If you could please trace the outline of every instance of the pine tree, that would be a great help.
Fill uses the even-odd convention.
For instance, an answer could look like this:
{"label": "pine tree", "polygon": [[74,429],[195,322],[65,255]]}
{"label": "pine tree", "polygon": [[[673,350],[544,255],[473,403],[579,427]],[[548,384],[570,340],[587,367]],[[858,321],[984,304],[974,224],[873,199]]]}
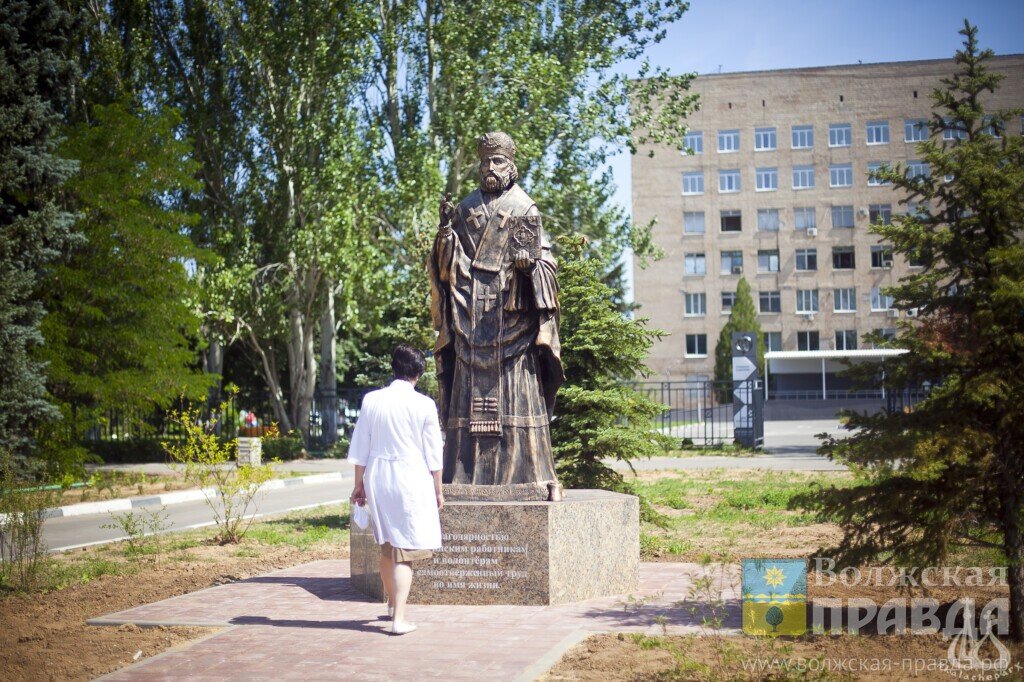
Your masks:
{"label": "pine tree", "polygon": [[566,380],[558,393],[554,419],[551,428],[553,447],[560,479],[568,487],[624,490],[623,477],[601,461],[612,458],[622,461],[653,456],[663,452],[676,443],[656,429],[651,421],[661,413],[663,406],[638,393],[627,383],[646,371],[644,362],[652,343],[663,335],[660,331],[648,329],[644,320],[630,320],[619,312],[613,299],[613,290],[601,280],[608,266],[599,256],[586,256],[586,240],[579,237],[560,238],[559,268],[560,336]]}
{"label": "pine tree", "polygon": [[846,564],[883,560],[914,566],[939,565],[955,548],[989,548],[1002,552],[1009,567],[1011,637],[1024,641],[1024,372],[1024,141],[1006,123],[1018,124],[1021,111],[988,111],[985,94],[995,92],[1001,77],[985,68],[992,51],[978,49],[976,28],[964,22],[964,48],[956,53],[957,72],[932,94],[931,139],[918,145],[916,155],[929,165],[929,174],[913,174],[898,165],[877,175],[905,193],[908,212],[872,229],[897,252],[925,264],[889,290],[898,309],[918,309],[918,325],[903,321],[893,345],[909,352],[884,364],[885,383],[890,390],[930,384],[930,394],[910,410],[866,416],[848,413],[850,428],[859,430],[851,438],[827,440],[820,451],[863,472],[867,484],[845,490],[830,489],[800,501],[818,509],[822,519],[840,522],[846,534],[834,553]]}
{"label": "pine tree", "polygon": [[74,163],[58,157],[54,152],[59,140],[56,133],[69,102],[77,70],[63,55],[70,30],[70,17],[52,0],[6,0],[0,3],[0,198],[0,356],[0,448],[24,452],[29,448],[33,428],[43,420],[56,418],[58,413],[45,397],[43,364],[31,357],[31,349],[43,341],[38,327],[44,310],[35,295],[41,272],[66,248],[72,237],[73,216],[59,209],[54,194],[75,169]]}
{"label": "pine tree", "polygon": [[[136,114],[123,102],[91,108],[90,121],[71,126],[60,152],[81,162],[81,172],[66,183],[66,200],[80,216],[78,228],[87,240],[74,248],[44,277],[42,298],[47,311],[41,325],[45,343],[36,354],[47,362],[47,387],[64,412],[69,428],[77,421],[92,425],[98,413],[167,407],[181,395],[194,398],[205,393],[208,378],[197,374],[194,349],[200,322],[196,308],[197,286],[186,270],[209,256],[191,242],[185,230],[197,217],[168,206],[167,198],[195,188],[197,164],[188,160],[191,145],[175,136],[180,117],[172,110]],[[68,447],[47,442],[46,453],[61,456]]]}
{"label": "pine tree", "polygon": [[[732,332],[754,332],[757,342],[757,366],[759,371],[763,371],[764,361],[764,341],[749,285],[745,278],[740,278],[738,283],[734,302],[728,320],[721,331],[715,350],[715,379],[719,382],[732,381]],[[726,395],[732,393],[727,390]]]}

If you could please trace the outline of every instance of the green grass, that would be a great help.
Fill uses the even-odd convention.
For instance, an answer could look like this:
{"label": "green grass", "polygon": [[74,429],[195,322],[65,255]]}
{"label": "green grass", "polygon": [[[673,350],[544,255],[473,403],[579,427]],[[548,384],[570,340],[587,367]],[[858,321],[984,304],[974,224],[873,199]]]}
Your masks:
{"label": "green grass", "polygon": [[349,518],[347,511],[341,514],[327,512],[326,508],[321,507],[302,513],[253,525],[247,534],[246,538],[268,545],[288,545],[302,549],[324,541],[342,544],[348,541]]}
{"label": "green grass", "polygon": [[726,443],[715,443],[717,444],[706,446],[698,446],[690,444],[684,445],[679,449],[669,451],[665,456],[683,458],[705,456],[717,456],[742,457],[757,456],[764,453],[760,450],[736,444]]}
{"label": "green grass", "polygon": [[635,483],[638,491],[669,517],[663,529],[646,523],[641,538],[641,552],[645,557],[668,556],[692,556],[698,550],[712,556],[727,552],[741,540],[782,527],[799,527],[815,524],[816,520],[810,513],[795,506],[794,500],[797,496],[812,492],[820,485],[854,486],[853,476],[842,472],[787,472],[714,470],[683,473]]}

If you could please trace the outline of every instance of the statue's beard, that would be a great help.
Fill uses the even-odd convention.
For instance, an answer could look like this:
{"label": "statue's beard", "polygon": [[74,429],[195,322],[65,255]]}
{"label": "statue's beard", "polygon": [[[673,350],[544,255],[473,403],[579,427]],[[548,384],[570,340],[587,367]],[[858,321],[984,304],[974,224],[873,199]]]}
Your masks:
{"label": "statue's beard", "polygon": [[480,187],[484,192],[493,193],[498,193],[505,189],[509,186],[511,179],[511,173],[500,174],[491,170],[487,175],[482,176],[480,180]]}

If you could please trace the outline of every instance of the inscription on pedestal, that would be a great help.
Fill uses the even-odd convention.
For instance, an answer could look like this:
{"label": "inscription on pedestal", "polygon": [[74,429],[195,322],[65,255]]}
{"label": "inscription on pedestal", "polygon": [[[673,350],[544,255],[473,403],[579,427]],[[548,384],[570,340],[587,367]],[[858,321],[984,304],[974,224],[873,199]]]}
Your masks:
{"label": "inscription on pedestal", "polygon": [[[413,562],[414,574],[410,603],[431,604],[505,604],[544,605],[626,593],[637,590],[639,559],[639,506],[636,497],[597,490],[572,490],[563,502],[513,502],[457,501],[446,504],[441,514],[443,546],[429,559]],[[380,600],[384,597],[379,575],[379,547],[374,543],[371,531],[351,528],[352,581],[355,588]]]}
{"label": "inscription on pedestal", "polygon": [[431,579],[430,586],[436,590],[464,589],[479,590],[498,590],[508,587],[511,581],[522,581],[530,579],[526,561],[529,551],[529,544],[511,545],[511,536],[507,534],[444,533],[442,539],[444,544],[429,563],[418,571],[423,577]]}

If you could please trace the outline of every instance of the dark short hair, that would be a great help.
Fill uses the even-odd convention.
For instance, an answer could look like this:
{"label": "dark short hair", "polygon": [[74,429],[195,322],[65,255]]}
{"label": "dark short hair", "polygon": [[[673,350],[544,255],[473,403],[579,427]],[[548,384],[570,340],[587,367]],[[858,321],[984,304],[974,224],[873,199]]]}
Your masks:
{"label": "dark short hair", "polygon": [[403,343],[395,347],[392,356],[391,366],[395,377],[399,379],[413,379],[422,375],[425,370],[426,363],[425,356],[423,352],[407,344]]}

